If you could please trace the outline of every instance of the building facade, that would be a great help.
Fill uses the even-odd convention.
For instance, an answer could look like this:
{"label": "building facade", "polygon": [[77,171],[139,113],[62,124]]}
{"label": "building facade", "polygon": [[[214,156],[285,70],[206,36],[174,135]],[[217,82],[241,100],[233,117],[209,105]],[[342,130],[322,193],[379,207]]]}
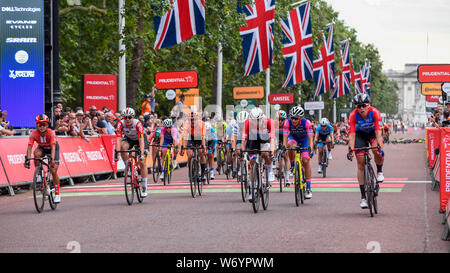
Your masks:
{"label": "building facade", "polygon": [[397,82],[398,86],[397,94],[399,98],[398,113],[396,117],[397,118],[410,125],[421,124],[427,122],[427,117],[425,105],[426,97],[421,92],[421,86],[417,79],[417,69],[420,64],[406,64],[404,71],[398,71],[390,70],[385,73],[388,78]]}

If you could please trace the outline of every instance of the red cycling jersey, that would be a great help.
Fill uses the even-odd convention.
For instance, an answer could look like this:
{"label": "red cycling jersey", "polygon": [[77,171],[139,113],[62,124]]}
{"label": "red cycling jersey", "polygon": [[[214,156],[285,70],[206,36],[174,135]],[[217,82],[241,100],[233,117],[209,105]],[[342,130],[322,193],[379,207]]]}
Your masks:
{"label": "red cycling jersey", "polygon": [[244,126],[243,134],[242,135],[242,139],[245,141],[249,140],[249,136],[250,136],[250,140],[269,140],[274,138],[275,136],[275,128],[273,127],[273,123],[271,119],[269,118],[265,118],[264,122],[260,127],[260,122],[250,124],[252,120],[248,119],[246,120]]}
{"label": "red cycling jersey", "polygon": [[30,134],[28,146],[32,147],[35,141],[36,142],[37,142],[40,147],[48,149],[56,145],[56,136],[55,132],[51,129],[47,129],[47,130],[44,136],[43,137],[37,129]]}
{"label": "red cycling jersey", "polygon": [[135,119],[134,118],[132,125],[129,127],[127,127],[124,120],[120,121],[117,125],[116,134],[116,136],[122,138],[123,134],[130,139],[136,141],[141,137],[144,137],[145,134],[143,125],[142,124],[139,120]]}
{"label": "red cycling jersey", "polygon": [[349,127],[350,125],[349,133],[354,133],[358,131],[363,131],[361,132],[369,133],[375,131],[381,131],[382,127],[382,121],[380,112],[374,106],[369,106],[368,113],[367,117],[362,117],[356,108],[349,116]]}

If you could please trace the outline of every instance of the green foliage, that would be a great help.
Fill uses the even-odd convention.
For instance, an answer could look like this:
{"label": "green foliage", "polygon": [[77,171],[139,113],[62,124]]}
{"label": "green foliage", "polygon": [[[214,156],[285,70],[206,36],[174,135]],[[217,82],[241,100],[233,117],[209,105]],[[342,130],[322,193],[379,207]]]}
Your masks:
{"label": "green foliage", "polygon": [[[223,49],[223,105],[236,104],[232,96],[233,87],[240,86],[265,85],[265,73],[258,73],[244,78],[244,64],[239,27],[245,25],[244,16],[237,13],[237,4],[242,5],[251,1],[239,0],[206,1],[206,34],[195,36],[179,45],[159,50],[154,50],[155,33],[153,16],[162,14],[170,7],[168,1],[152,0],[126,0],[124,16],[126,22],[124,40],[126,45],[127,73],[130,73],[131,62],[141,62],[140,75],[136,92],[136,101],[138,110],[144,94],[149,93],[154,83],[154,73],[161,71],[198,70],[200,95],[203,99],[203,106],[214,102],[216,86],[217,44],[221,41]],[[73,106],[81,105],[81,78],[83,74],[91,73],[100,74],[118,74],[118,46],[118,1],[106,1],[106,7],[101,7],[103,0],[82,0],[83,6],[96,5],[107,10],[107,15],[75,11],[66,14],[60,18],[61,62],[61,86],[66,103]],[[345,25],[343,19],[323,0],[312,0],[312,21],[315,58],[323,42],[322,33],[331,22],[335,24],[334,42],[336,57],[335,70],[339,72],[341,41],[349,39],[354,68],[357,72],[366,59],[371,65],[371,94],[373,105],[383,112],[395,114],[397,109],[396,85],[388,80],[382,72],[382,64],[377,49],[372,45],[365,45],[358,41],[357,34],[353,28]],[[294,93],[296,101],[301,103],[313,99],[315,87],[312,79],[287,88],[281,88],[285,80],[283,59],[281,51],[283,36],[279,22],[286,17],[291,7],[292,0],[276,0],[276,20],[274,32],[274,59],[271,68],[271,93]],[[157,97],[159,114],[167,114],[172,104],[165,103],[165,92],[159,91]],[[132,59],[132,52],[139,39],[143,39],[143,53],[141,58]],[[326,105],[325,116],[331,118],[333,102],[328,93],[322,97]],[[352,96],[348,95],[337,100],[337,107],[349,106]],[[138,17],[143,16],[145,23],[144,30],[136,31]],[[60,8],[68,7],[66,1],[60,0]]]}

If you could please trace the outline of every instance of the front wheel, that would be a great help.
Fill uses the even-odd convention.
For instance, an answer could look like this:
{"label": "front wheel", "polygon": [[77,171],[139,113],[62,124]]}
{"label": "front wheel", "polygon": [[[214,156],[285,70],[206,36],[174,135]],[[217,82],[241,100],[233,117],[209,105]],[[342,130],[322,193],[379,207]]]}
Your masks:
{"label": "front wheel", "polygon": [[54,202],[54,199],[56,194],[55,190],[56,190],[54,185],[53,182],[50,182],[50,176],[48,176],[47,179],[49,186],[50,190],[49,195],[49,204],[52,210],[55,210],[57,206],[57,203]]}
{"label": "front wheel", "polygon": [[197,169],[198,164],[196,160],[197,159],[192,158],[190,163],[189,170],[189,174],[190,184],[191,194],[193,198],[195,198],[197,193],[198,170]]}
{"label": "front wheel", "polygon": [[264,210],[267,210],[269,203],[269,195],[268,178],[268,171],[264,164],[263,166],[260,178],[261,188],[260,186],[261,199],[262,205]]}
{"label": "front wheel", "polygon": [[252,174],[251,192],[252,196],[252,205],[254,213],[257,213],[259,209],[260,201],[261,196],[260,195],[259,188],[260,190],[259,166],[256,164],[253,165]]}
{"label": "front wheel", "polygon": [[134,180],[132,167],[130,161],[127,161],[124,174],[124,189],[127,203],[131,206],[133,204],[134,198],[134,189],[133,180]]}
{"label": "front wheel", "polygon": [[241,185],[241,194],[243,202],[247,202],[246,201],[248,194],[248,183],[249,183],[247,179],[247,169],[245,165],[246,164],[240,164],[241,171],[241,174],[239,178]]}
{"label": "front wheel", "polygon": [[42,173],[42,167],[37,167],[34,173],[33,179],[33,183],[32,188],[33,186],[33,194],[35,207],[38,213],[40,213],[43,211],[45,199],[46,184],[43,180]]}

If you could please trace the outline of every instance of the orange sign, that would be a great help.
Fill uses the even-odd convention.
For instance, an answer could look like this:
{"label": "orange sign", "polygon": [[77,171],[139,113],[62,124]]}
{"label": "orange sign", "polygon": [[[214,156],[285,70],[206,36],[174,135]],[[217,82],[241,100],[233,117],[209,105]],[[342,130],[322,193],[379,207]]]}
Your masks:
{"label": "orange sign", "polygon": [[260,86],[253,86],[251,87],[235,87],[233,90],[233,98],[236,99],[260,99],[264,98],[265,93],[264,92],[264,87]]}
{"label": "orange sign", "polygon": [[429,96],[441,96],[442,94],[442,83],[423,83],[422,86],[422,95]]}
{"label": "orange sign", "polygon": [[188,107],[195,105],[199,106],[199,97],[200,99],[199,93],[199,89],[195,88],[192,88],[185,92],[181,92],[181,90],[180,89],[176,89],[176,101],[177,103],[180,99],[180,95],[182,94],[185,96],[184,105]]}

